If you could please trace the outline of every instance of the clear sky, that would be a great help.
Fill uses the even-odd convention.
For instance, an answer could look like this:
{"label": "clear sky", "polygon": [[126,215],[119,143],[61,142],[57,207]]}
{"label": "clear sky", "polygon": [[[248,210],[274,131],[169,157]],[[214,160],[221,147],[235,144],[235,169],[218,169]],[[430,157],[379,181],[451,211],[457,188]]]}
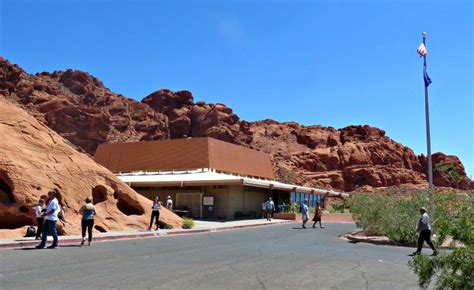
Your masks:
{"label": "clear sky", "polygon": [[366,124],[384,129],[389,137],[414,149],[417,154],[426,153],[422,60],[415,54],[423,31],[427,31],[428,71],[433,82],[430,87],[432,151],[458,155],[465,165],[469,176],[474,177],[474,111],[473,0],[421,1],[404,0],[394,1],[329,1],[267,1],[261,0],[219,1],[46,1],[0,0],[0,54],[31,73],[72,68],[86,71],[98,77],[113,91],[138,100],[160,88],[192,90],[195,100],[224,103],[233,109],[242,119],[250,121],[271,118],[280,121],[295,121],[306,125],[319,124],[339,128],[353,124]]}

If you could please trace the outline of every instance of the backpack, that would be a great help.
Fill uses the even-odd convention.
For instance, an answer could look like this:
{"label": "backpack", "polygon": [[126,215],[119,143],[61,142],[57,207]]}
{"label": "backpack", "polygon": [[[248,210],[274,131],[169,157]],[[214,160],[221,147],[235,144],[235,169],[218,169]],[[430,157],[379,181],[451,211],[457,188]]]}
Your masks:
{"label": "backpack", "polygon": [[35,237],[36,235],[36,231],[35,227],[31,226],[28,226],[28,227],[26,231],[25,237]]}

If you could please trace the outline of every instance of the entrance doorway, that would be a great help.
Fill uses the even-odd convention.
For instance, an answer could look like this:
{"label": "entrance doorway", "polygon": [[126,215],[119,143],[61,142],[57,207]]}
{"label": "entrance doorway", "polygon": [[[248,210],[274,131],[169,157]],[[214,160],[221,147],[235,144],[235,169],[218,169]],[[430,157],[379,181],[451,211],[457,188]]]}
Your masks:
{"label": "entrance doorway", "polygon": [[186,209],[190,211],[190,216],[197,218],[202,218],[202,193],[177,193],[176,196],[176,208],[181,209]]}

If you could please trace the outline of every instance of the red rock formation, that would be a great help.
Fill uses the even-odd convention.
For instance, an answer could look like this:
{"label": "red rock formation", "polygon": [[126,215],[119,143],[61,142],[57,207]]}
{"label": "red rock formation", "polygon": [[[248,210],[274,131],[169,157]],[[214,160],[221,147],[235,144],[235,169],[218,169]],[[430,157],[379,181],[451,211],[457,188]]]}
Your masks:
{"label": "red rock formation", "polygon": [[[118,179],[109,171],[96,163],[85,154],[79,152],[73,148],[58,134],[39,122],[25,111],[9,102],[0,93],[0,135],[4,137],[0,143],[0,229],[15,229],[35,224],[35,214],[32,208],[39,198],[53,188],[58,188],[60,192],[59,200],[63,207],[70,224],[66,226],[59,224],[59,232],[66,234],[80,234],[80,221],[79,210],[86,197],[92,197],[98,211],[94,227],[98,231],[107,231],[133,229],[144,229],[147,225],[151,208],[151,201],[138,194]],[[180,225],[181,219],[173,213],[163,209],[160,221],[176,226]],[[1,230],[0,237],[8,237],[9,233]]]}
{"label": "red rock formation", "polygon": [[[5,60],[0,59],[0,87],[14,101],[20,104],[62,136],[92,155],[97,145],[106,142],[121,142],[158,139],[208,136],[266,152],[272,156],[279,179],[283,181],[350,191],[366,186],[375,187],[396,186],[402,184],[427,186],[424,156],[416,156],[411,149],[388,138],[383,130],[367,126],[351,126],[340,129],[318,126],[303,126],[293,122],[280,123],[272,120],[253,122],[242,121],[231,109],[222,104],[210,104],[195,101],[190,91],[159,90],[145,97],[141,103],[110,92],[100,81],[84,72],[69,70],[65,72],[43,73],[32,76]],[[443,161],[459,169],[459,177],[453,181],[453,175],[435,171],[435,185],[452,186],[460,188],[474,188],[474,183],[465,176],[464,168],[457,157],[434,154],[434,164]]]}
{"label": "red rock formation", "polygon": [[46,123],[50,127],[72,143],[90,154],[94,153],[98,144],[106,142],[123,142],[169,138],[168,121],[165,115],[156,112],[146,105],[113,93],[108,89],[96,78],[84,72],[71,70],[63,72],[43,73],[32,75],[27,74],[17,66],[0,57],[0,91],[11,100],[21,105],[39,120]]}

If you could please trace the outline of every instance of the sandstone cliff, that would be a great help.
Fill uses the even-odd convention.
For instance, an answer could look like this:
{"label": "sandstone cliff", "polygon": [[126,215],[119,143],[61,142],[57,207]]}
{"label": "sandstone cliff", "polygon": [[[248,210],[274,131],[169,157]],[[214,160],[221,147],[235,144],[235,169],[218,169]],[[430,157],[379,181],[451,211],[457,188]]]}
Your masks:
{"label": "sandstone cliff", "polygon": [[[95,229],[100,232],[131,229],[146,229],[151,209],[151,201],[138,194],[119,180],[105,168],[97,164],[88,156],[75,150],[70,144],[55,132],[41,123],[21,108],[11,103],[0,93],[0,134],[3,138],[0,142],[0,229],[17,229],[27,225],[35,225],[35,214],[32,208],[39,198],[53,188],[58,188],[61,194],[58,198],[64,209],[70,224],[66,226],[59,224],[59,231],[63,234],[80,233],[80,217],[78,212],[86,197],[93,197],[98,213],[95,223]],[[180,225],[181,219],[174,214],[164,209],[160,218],[164,222],[176,226]],[[0,236],[8,236],[8,232],[0,230]]]}
{"label": "sandstone cliff", "polygon": [[[361,188],[395,186],[406,184],[426,186],[426,161],[424,156],[418,156],[409,148],[387,137],[383,130],[367,126],[351,126],[340,129],[317,126],[303,126],[293,122],[280,123],[272,120],[253,122],[243,121],[229,108],[223,104],[210,104],[195,101],[190,91],[175,92],[164,89],[152,93],[139,102],[111,92],[96,78],[84,72],[71,70],[63,72],[43,73],[32,75],[0,58],[0,90],[12,101],[20,105],[61,135],[86,152],[93,155],[98,144],[106,142],[120,142],[174,138],[209,136],[269,153],[273,160],[277,175],[282,181],[349,191]],[[434,179],[437,186],[474,189],[474,182],[467,178],[461,161],[455,156],[436,153],[434,157]]]}

